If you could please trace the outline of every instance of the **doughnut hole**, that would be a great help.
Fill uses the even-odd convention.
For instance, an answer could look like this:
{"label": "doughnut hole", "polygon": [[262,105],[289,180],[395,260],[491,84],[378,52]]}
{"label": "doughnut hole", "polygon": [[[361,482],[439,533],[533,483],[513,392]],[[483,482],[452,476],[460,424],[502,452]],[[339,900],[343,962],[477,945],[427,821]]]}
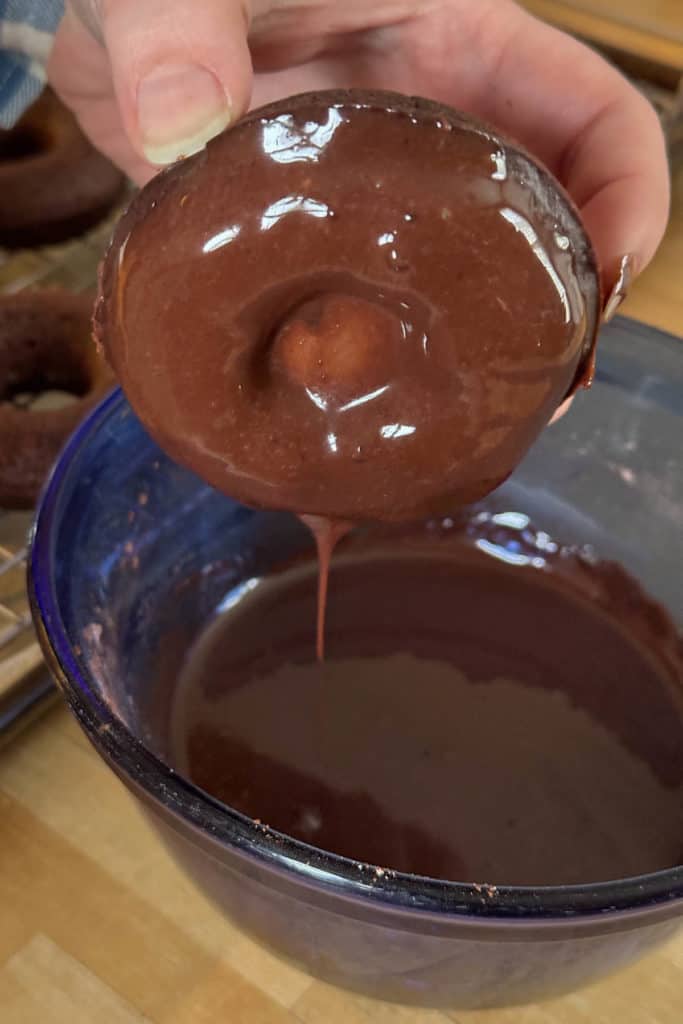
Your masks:
{"label": "doughnut hole", "polygon": [[18,161],[32,158],[39,155],[47,150],[49,143],[42,133],[31,125],[20,125],[10,130],[0,130],[0,163]]}
{"label": "doughnut hole", "polygon": [[35,348],[28,337],[13,366],[8,366],[0,387],[0,401],[7,401],[20,408],[47,406],[53,408],[66,406],[87,394],[92,384],[91,374],[88,367],[84,364],[82,355],[63,346],[54,349],[56,358],[43,358],[39,363],[35,361]]}
{"label": "doughnut hole", "polygon": [[73,330],[69,320],[57,321],[53,331],[48,330],[28,313],[21,330],[3,336],[1,326],[2,347],[0,354],[0,403],[5,402],[18,408],[35,411],[62,408],[87,395],[93,385],[93,372],[87,328],[72,336],[69,329]]}
{"label": "doughnut hole", "polygon": [[393,313],[379,305],[357,296],[329,293],[309,299],[294,308],[279,326],[271,347],[271,365],[298,387],[310,390],[336,404],[342,404],[383,385],[390,379],[394,359],[405,337],[405,326]]}

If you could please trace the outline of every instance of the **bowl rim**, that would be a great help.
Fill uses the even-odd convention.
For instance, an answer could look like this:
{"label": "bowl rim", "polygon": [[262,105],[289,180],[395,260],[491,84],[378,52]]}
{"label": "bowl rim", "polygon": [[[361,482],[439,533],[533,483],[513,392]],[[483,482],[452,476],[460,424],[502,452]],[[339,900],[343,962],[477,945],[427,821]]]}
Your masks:
{"label": "bowl rim", "polygon": [[[50,570],[60,518],[60,504],[75,464],[91,436],[127,404],[119,387],[101,401],[75,431],[63,449],[44,487],[29,539],[28,592],[35,627],[46,661],[70,708],[94,746],[110,765],[172,814],[199,829],[205,836],[322,890],[416,914],[525,922],[574,918],[619,913],[620,918],[632,911],[683,901],[683,865],[638,876],[590,884],[547,886],[512,886],[465,883],[408,874],[357,861],[315,847],[263,825],[234,810],[184,778],[146,748],[92,688],[73,651],[61,614]],[[660,343],[681,343],[658,331]]]}

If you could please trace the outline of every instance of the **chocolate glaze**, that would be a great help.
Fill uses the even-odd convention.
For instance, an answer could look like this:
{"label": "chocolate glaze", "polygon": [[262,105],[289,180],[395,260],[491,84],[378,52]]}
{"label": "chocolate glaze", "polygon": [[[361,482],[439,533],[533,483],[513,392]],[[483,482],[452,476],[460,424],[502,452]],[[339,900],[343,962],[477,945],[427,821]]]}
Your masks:
{"label": "chocolate glaze", "polygon": [[326,664],[311,664],[316,583],[314,562],[291,565],[263,580],[216,619],[190,650],[178,678],[177,659],[169,677],[157,680],[156,694],[165,709],[153,729],[162,756],[208,792],[269,827],[355,859],[394,869],[477,883],[514,884],[591,883],[674,866],[683,855],[683,649],[672,620],[618,565],[596,561],[588,550],[567,549],[520,514],[481,511],[455,524],[452,519],[422,527],[370,529],[345,538],[332,565]]}
{"label": "chocolate glaze", "polygon": [[558,406],[589,374],[601,306],[596,260],[575,208],[549,172],[499,133],[441,105],[388,93],[334,91],[297,97],[254,111],[198,154],[156,177],[135,199],[118,226],[102,268],[95,328],[133,406],[150,432],[171,455],[220,489],[248,503],[344,519],[407,519],[435,513],[479,498],[506,478]]}

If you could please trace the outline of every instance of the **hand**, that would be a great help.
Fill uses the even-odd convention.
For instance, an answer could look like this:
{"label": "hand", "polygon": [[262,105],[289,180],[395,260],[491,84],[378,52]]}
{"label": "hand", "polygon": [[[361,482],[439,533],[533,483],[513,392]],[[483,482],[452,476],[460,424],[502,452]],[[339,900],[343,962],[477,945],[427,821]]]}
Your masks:
{"label": "hand", "polygon": [[584,45],[531,17],[510,0],[306,0],[71,0],[57,37],[49,71],[53,86],[75,113],[93,142],[142,184],[157,168],[197,149],[252,105],[297,92],[336,86],[377,86],[439,99],[487,120],[523,144],[555,172],[578,204],[601,261],[606,291],[615,280],[621,255],[631,253],[637,271],[649,262],[663,234],[668,214],[669,186],[664,141],[652,106],[616,71]]}

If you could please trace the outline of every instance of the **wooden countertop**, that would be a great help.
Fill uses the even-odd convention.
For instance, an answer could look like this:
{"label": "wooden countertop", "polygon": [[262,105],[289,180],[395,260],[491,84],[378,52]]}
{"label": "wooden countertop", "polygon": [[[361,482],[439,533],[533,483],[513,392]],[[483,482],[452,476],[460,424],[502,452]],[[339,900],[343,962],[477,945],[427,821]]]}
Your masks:
{"label": "wooden countertop", "polygon": [[[365,1000],[324,985],[283,964],[244,937],[199,896],[169,858],[122,787],[92,751],[78,727],[62,707],[56,707],[0,751],[0,1020],[6,1024],[213,1024],[455,1024],[679,1024],[683,1019],[683,935],[638,965],[612,979],[553,1002],[516,1010],[450,1014],[404,1009]],[[623,312],[683,335],[683,168],[674,181],[674,202],[670,231],[654,263],[638,282]],[[664,1],[647,5],[651,17],[667,8]],[[682,9],[678,0],[668,0],[675,15]],[[621,3],[624,12],[642,5]]]}
{"label": "wooden countertop", "polygon": [[677,73],[679,80],[683,67],[683,4],[678,0],[651,0],[646,4],[641,0],[520,0],[521,4],[537,16],[545,19],[566,31],[571,32],[600,47],[604,47],[615,53],[636,57],[641,65],[670,70],[669,79]]}
{"label": "wooden countertop", "polygon": [[214,1024],[461,1024],[678,1024],[683,1016],[683,935],[635,967],[593,987],[541,1006],[505,1011],[443,1013],[404,1009],[363,999],[322,984],[273,958],[239,933],[201,898],[171,861],[125,791],[91,749],[76,723],[60,708],[49,712],[0,754],[0,1020],[5,1024]]}

